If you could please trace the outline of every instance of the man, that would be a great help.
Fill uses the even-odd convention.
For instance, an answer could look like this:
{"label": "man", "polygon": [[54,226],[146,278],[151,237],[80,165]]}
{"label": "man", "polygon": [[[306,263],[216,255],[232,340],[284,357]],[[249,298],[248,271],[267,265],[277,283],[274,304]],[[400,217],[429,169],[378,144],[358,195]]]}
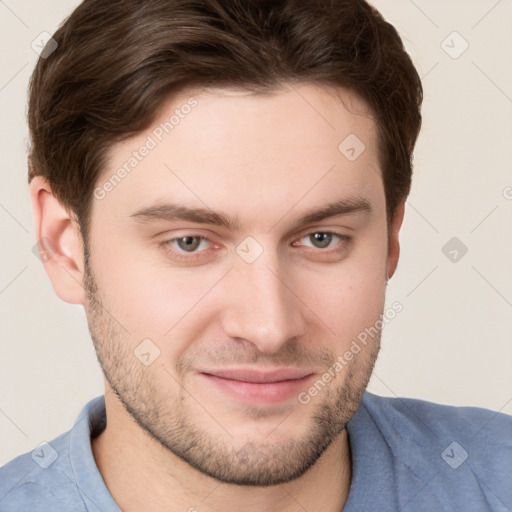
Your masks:
{"label": "man", "polygon": [[398,264],[400,231],[411,178],[411,157],[420,127],[421,82],[395,30],[363,0],[253,1],[85,0],[53,36],[56,46],[39,60],[31,82],[28,119],[32,142],[29,160],[30,190],[41,254],[55,291],[62,300],[84,306],[97,355],[105,377],[105,394],[86,405],[71,431],[0,469],[0,510],[62,511],[199,511],[512,510],[512,419],[483,409],[442,406],[421,401],[381,398],[365,392],[379,349],[381,330],[387,316],[400,310],[400,303],[385,309],[385,289]]}

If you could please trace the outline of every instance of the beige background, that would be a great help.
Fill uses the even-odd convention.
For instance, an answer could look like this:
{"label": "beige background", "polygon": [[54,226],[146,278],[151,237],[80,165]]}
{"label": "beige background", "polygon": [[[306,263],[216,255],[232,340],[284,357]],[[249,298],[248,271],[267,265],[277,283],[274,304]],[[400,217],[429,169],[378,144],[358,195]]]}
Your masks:
{"label": "beige background", "polygon": [[[481,406],[512,413],[512,57],[512,0],[373,0],[387,19],[397,27],[423,78],[425,91],[424,124],[415,155],[415,176],[402,235],[402,254],[398,272],[389,285],[388,304],[399,301],[404,310],[385,328],[382,353],[369,389],[381,395],[416,397],[443,403]],[[31,251],[35,240],[26,180],[26,86],[37,57],[30,44],[43,30],[52,33],[78,2],[69,0],[0,0],[1,73],[0,77],[1,151],[0,225],[2,244],[2,263],[0,267],[1,348],[0,367],[0,465],[69,429],[82,406],[91,398],[102,393],[102,376],[96,361],[83,312],[79,307],[66,304],[57,299],[41,264]],[[454,236],[469,249],[457,262],[451,262],[441,249]],[[469,49],[454,59],[467,41]]]}

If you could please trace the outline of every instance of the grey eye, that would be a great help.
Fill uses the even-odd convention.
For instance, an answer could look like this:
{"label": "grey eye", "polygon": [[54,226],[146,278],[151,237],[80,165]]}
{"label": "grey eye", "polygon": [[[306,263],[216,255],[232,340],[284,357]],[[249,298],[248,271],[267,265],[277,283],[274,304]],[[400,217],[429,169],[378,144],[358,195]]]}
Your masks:
{"label": "grey eye", "polygon": [[309,235],[309,238],[315,247],[320,248],[325,248],[329,246],[332,240],[332,236],[334,236],[330,233],[324,233],[320,232],[318,233],[314,233]]}
{"label": "grey eye", "polygon": [[201,244],[202,237],[194,236],[184,236],[186,237],[176,238],[176,242],[179,248],[187,252],[192,252]]}

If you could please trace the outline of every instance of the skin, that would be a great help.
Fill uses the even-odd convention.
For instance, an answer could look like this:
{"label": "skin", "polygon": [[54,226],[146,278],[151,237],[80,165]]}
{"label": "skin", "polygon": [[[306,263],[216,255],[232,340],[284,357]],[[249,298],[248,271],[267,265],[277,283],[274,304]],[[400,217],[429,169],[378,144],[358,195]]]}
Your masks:
{"label": "skin", "polygon": [[[348,496],[351,480],[350,447],[344,426],[356,410],[371,373],[379,348],[380,336],[375,337],[306,405],[297,400],[298,391],[307,391],[349,347],[358,334],[374,324],[383,313],[386,285],[396,268],[399,254],[398,236],[403,217],[404,199],[388,227],[384,190],[379,163],[376,126],[365,104],[354,93],[302,82],[264,96],[231,89],[190,90],[162,106],[159,116],[148,130],[112,147],[107,168],[97,184],[100,188],[171,114],[193,96],[199,103],[139,164],[102,199],[93,199],[87,263],[78,227],[41,177],[33,179],[30,187],[38,238],[48,237],[57,253],[44,264],[57,295],[67,302],[84,305],[93,341],[105,376],[106,430],[92,441],[94,456],[110,493],[123,511],[244,510],[341,510]],[[268,370],[299,369],[307,375],[290,397],[275,401],[246,399],[233,393],[204,374],[219,368]],[[236,229],[211,224],[136,214],[142,210],[169,202],[182,206],[204,208],[238,220]],[[297,225],[302,214],[339,201],[366,202],[369,208]],[[365,151],[354,161],[349,161],[337,147],[351,133],[365,143]],[[159,355],[147,366],[134,355],[142,340],[150,339],[144,351]],[[250,255],[263,251],[254,262],[246,262],[240,248]],[[177,240],[188,235],[187,244],[198,244],[193,253]],[[334,231],[338,236],[317,235]]]}

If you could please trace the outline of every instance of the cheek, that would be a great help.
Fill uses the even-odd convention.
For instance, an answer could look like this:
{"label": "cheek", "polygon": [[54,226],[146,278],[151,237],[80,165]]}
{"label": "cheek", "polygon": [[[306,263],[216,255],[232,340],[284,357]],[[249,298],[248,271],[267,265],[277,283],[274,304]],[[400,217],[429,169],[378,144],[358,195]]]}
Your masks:
{"label": "cheek", "polygon": [[[193,328],[198,329],[208,321],[208,315],[201,309],[202,299],[222,276],[222,269],[202,269],[197,266],[193,269],[175,268],[165,264],[165,258],[154,258],[154,253],[146,248],[123,247],[123,241],[119,240],[108,247],[98,245],[99,249],[91,256],[91,264],[103,298],[104,306],[108,313],[131,334],[129,343],[134,345],[147,338],[153,340],[162,350],[166,347],[178,352],[182,349],[179,338],[185,339],[184,332]],[[148,252],[153,256],[148,259]]]}
{"label": "cheek", "polygon": [[298,281],[299,295],[303,300],[322,321],[324,328],[329,330],[335,343],[348,343],[366,328],[374,325],[383,311],[387,281],[385,277],[386,261],[386,242],[381,240],[374,240],[366,243],[361,243],[359,247],[351,253],[350,257],[339,264],[302,274]]}

